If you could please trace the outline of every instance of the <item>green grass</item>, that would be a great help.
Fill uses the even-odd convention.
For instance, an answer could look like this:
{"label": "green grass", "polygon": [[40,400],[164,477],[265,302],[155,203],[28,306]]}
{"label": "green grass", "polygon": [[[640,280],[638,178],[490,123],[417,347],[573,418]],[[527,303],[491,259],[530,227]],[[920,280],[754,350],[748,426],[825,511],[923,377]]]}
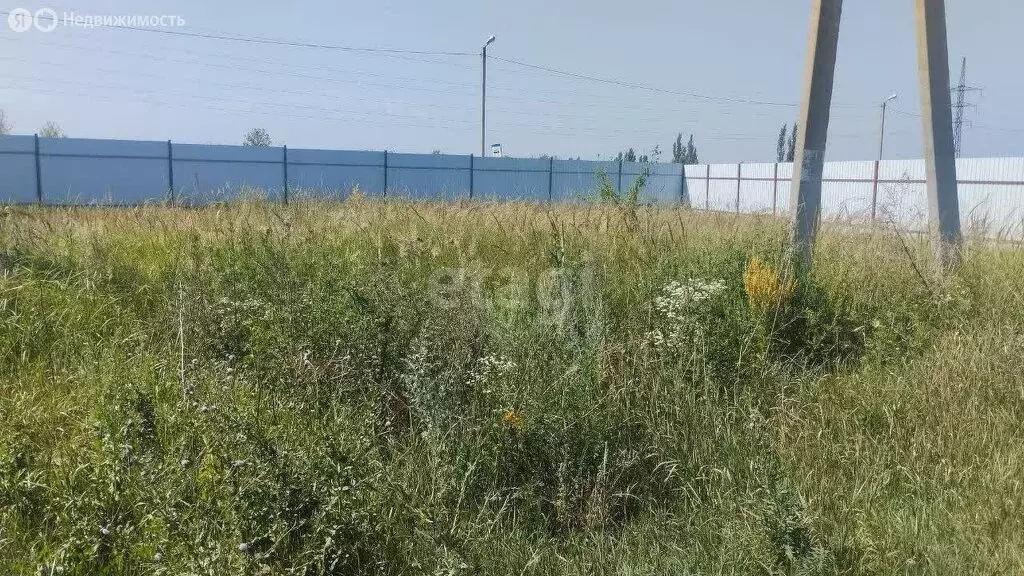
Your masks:
{"label": "green grass", "polygon": [[0,573],[30,574],[1020,574],[1024,559],[1024,252],[994,244],[969,244],[960,267],[947,279],[934,275],[926,242],[883,231],[823,230],[813,272],[775,305],[752,307],[743,276],[753,257],[777,272],[785,260],[785,227],[780,220],[636,208],[385,204],[356,200],[343,204],[299,204],[287,208],[257,203],[193,210],[168,208],[51,210],[6,208],[0,220]]}

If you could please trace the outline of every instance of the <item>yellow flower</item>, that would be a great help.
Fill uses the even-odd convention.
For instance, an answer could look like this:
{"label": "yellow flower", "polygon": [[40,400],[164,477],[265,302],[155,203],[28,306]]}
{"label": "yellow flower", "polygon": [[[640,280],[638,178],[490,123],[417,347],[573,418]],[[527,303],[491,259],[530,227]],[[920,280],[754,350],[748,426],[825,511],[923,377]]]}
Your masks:
{"label": "yellow flower", "polygon": [[514,409],[510,409],[505,411],[502,419],[505,425],[516,431],[520,431],[523,429],[525,422],[523,415],[518,411]]}
{"label": "yellow flower", "polygon": [[782,280],[778,272],[766,266],[757,258],[753,258],[748,264],[744,277],[744,286],[750,307],[755,310],[762,310],[779,305],[793,294],[796,285],[792,279]]}

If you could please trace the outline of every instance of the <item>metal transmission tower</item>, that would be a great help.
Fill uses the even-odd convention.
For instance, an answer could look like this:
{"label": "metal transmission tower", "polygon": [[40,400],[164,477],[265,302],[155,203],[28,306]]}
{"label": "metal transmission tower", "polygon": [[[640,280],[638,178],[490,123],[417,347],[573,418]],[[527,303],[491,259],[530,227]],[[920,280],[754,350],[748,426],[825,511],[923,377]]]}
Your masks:
{"label": "metal transmission tower", "polygon": [[[956,103],[953,107],[956,112],[954,123],[954,141],[955,155],[957,158],[961,157],[962,150],[965,109],[975,107],[966,101],[967,93],[979,91],[980,89],[968,86],[966,83],[966,78],[967,68],[966,57],[963,57],[962,62],[959,85],[952,89],[957,94]],[[967,125],[971,124],[968,120]]]}

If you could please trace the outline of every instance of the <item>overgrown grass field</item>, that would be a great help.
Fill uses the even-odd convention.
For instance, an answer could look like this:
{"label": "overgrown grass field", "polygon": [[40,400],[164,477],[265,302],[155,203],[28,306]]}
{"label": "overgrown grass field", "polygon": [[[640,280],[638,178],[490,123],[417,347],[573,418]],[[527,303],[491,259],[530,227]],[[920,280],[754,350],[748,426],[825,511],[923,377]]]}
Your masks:
{"label": "overgrown grass field", "polygon": [[20,574],[1021,574],[1024,567],[1024,253],[1016,247],[968,244],[961,265],[946,279],[934,273],[926,241],[889,231],[824,228],[810,276],[788,273],[784,223],[778,220],[593,204],[573,207],[402,204],[358,200],[276,206],[256,202],[200,209],[2,209],[0,224],[0,573]]}

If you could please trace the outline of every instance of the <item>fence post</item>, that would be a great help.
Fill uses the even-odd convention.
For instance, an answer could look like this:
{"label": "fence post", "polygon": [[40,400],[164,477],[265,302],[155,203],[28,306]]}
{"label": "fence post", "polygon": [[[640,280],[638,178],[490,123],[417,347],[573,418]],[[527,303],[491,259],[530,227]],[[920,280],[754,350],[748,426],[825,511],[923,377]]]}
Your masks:
{"label": "fence post", "polygon": [[683,206],[687,204],[686,199],[686,173],[685,164],[680,164],[681,170],[681,176],[680,201],[680,205]]}
{"label": "fence post", "polygon": [[710,188],[711,178],[710,171],[711,165],[709,162],[706,167],[706,186],[705,190],[706,194],[705,201],[705,210],[710,211]]}
{"label": "fence post", "polygon": [[169,191],[170,204],[173,206],[175,203],[175,196],[176,194],[174,185],[173,168],[173,158],[172,143],[170,139],[167,142],[167,160]]}
{"label": "fence post", "polygon": [[553,165],[554,159],[552,155],[549,159],[548,197],[548,203],[551,203],[553,198]]}
{"label": "fence post", "polygon": [[618,167],[617,188],[616,192],[619,194],[622,194],[622,162],[621,158],[618,162]]}
{"label": "fence post", "polygon": [[34,134],[34,158],[35,164],[36,190],[37,202],[41,205],[43,202],[43,190],[41,178],[41,164],[40,153],[39,138],[38,134]]}
{"label": "fence post", "polygon": [[740,203],[742,183],[742,162],[737,165],[737,179],[736,202],[736,213],[739,214],[740,212]]}
{"label": "fence post", "polygon": [[472,200],[474,195],[474,154],[470,153],[470,178],[469,195],[469,199]]}
{"label": "fence post", "polygon": [[288,152],[287,145],[283,145],[283,180],[284,184],[283,191],[283,201],[286,206],[289,202],[289,195],[288,172]]}
{"label": "fence post", "polygon": [[777,202],[778,180],[778,169],[779,165],[777,161],[774,165],[773,178],[773,201],[772,205],[773,209],[772,212],[774,216],[777,212]]}
{"label": "fence post", "polygon": [[384,152],[383,179],[382,199],[386,199],[387,195],[388,177],[388,152],[386,149]]}
{"label": "fence post", "polygon": [[873,188],[871,206],[871,220],[873,224],[876,220],[878,191],[880,172],[880,161],[878,160],[874,161],[873,181]]}

